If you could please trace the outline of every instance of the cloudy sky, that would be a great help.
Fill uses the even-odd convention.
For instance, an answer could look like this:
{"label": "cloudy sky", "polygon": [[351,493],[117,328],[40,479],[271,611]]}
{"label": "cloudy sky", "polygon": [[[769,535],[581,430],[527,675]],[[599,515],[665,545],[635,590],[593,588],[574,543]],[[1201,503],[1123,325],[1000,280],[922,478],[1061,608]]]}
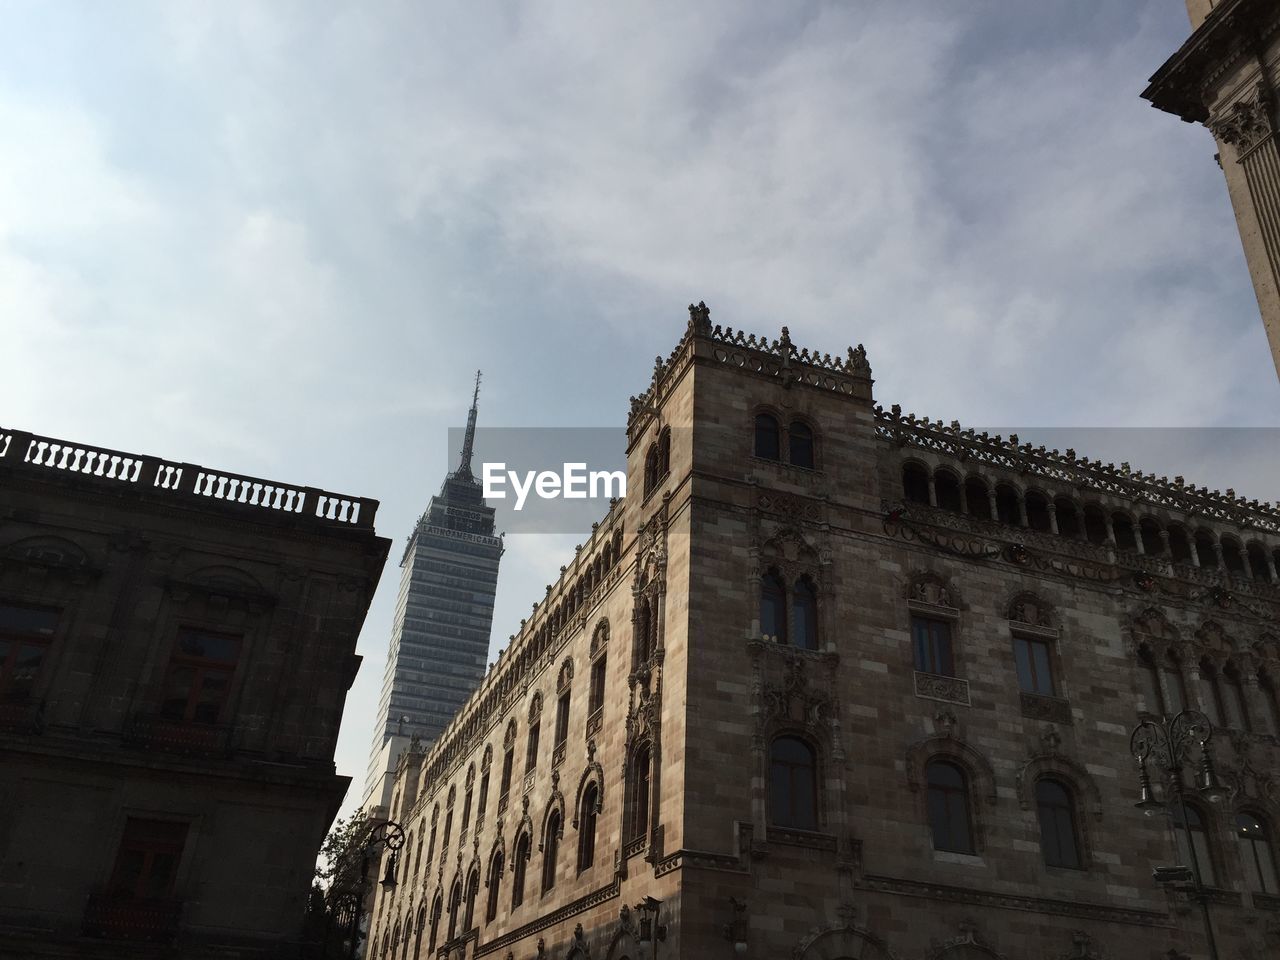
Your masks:
{"label": "cloudy sky", "polygon": [[[865,342],[882,402],[976,426],[1061,427],[1199,427],[1192,452],[1155,468],[1274,499],[1275,473],[1259,468],[1259,450],[1280,426],[1280,395],[1210,137],[1138,99],[1146,79],[1190,32],[1180,3],[1069,0],[803,3],[366,2],[0,2],[0,422],[36,432],[380,498],[379,530],[400,544],[448,467],[446,428],[463,422],[473,369],[485,369],[480,423],[491,426],[621,426],[628,400],[683,329],[690,300],[706,299],[715,321],[771,334],[787,323],[797,343],[834,352]],[[338,767],[362,781],[398,572],[392,559],[359,645],[366,661],[349,702]],[[499,588],[494,650],[580,537],[510,536]],[[1100,454],[1143,465],[1120,441]],[[1229,435],[1229,456],[1208,439]]]}

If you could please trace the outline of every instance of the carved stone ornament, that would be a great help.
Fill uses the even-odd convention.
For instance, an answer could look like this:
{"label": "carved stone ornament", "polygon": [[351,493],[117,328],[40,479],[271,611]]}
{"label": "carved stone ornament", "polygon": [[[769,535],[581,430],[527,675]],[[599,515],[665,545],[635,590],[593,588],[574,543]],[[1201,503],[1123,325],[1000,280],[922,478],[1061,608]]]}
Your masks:
{"label": "carved stone ornament", "polygon": [[1259,82],[1251,96],[1247,96],[1233,103],[1221,114],[1207,125],[1216,138],[1236,148],[1238,153],[1245,154],[1274,131],[1273,111],[1274,107],[1270,94],[1263,84]]}
{"label": "carved stone ornament", "polygon": [[832,705],[825,693],[813,690],[807,681],[805,673],[805,659],[791,651],[785,663],[781,684],[770,683],[764,684],[763,693],[766,718],[785,722],[800,723],[814,729],[820,729],[830,717]]}
{"label": "carved stone ornament", "polygon": [[909,599],[938,606],[951,607],[958,606],[951,588],[939,577],[933,574],[920,574],[913,579],[908,595]]}
{"label": "carved stone ornament", "polygon": [[1109,960],[1108,956],[1087,932],[1078,930],[1072,933],[1072,950],[1062,955],[1061,960]]}

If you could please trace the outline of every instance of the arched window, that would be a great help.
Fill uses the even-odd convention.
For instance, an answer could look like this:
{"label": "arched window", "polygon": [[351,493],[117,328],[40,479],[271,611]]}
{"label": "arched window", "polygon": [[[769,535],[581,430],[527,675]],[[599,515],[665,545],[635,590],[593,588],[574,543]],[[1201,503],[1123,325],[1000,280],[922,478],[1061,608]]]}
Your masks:
{"label": "arched window", "polygon": [[813,431],[805,422],[798,420],[792,420],[789,425],[788,434],[789,460],[792,465],[809,469],[815,469],[815,455]]}
{"label": "arched window", "polygon": [[[1216,875],[1211,845],[1204,818],[1198,807],[1191,803],[1186,803],[1186,823],[1189,827],[1192,840],[1192,846],[1199,869],[1202,883],[1210,887],[1216,886]],[[1186,832],[1181,826],[1183,822],[1181,810],[1177,804],[1171,806],[1174,823],[1174,832],[1181,864],[1188,866],[1192,865],[1192,856],[1186,845]]]}
{"label": "arched window", "polygon": [[926,505],[930,505],[929,486],[929,476],[927,470],[920,464],[913,462],[903,464],[902,474],[903,482],[903,497],[909,503],[916,503]]}
{"label": "arched window", "polygon": [[1200,530],[1195,533],[1195,550],[1200,567],[1210,569],[1218,569],[1217,553],[1215,549],[1215,541],[1212,534],[1204,530]]}
{"label": "arched window", "polygon": [[548,819],[544,838],[543,851],[542,890],[543,894],[555,887],[559,841],[561,830],[561,816],[559,811],[553,811]]}
{"label": "arched window", "polygon": [[492,922],[496,917],[498,909],[501,882],[504,866],[504,856],[500,849],[494,856],[491,862],[488,881],[488,894],[486,908],[486,922]]}
{"label": "arched window", "polygon": [[818,616],[817,593],[812,583],[807,576],[802,576],[796,583],[793,594],[796,636],[795,645],[803,649],[818,650]]}
{"label": "arched window", "polygon": [[1144,644],[1138,648],[1139,671],[1147,710],[1157,715],[1166,715],[1163,695],[1160,687],[1159,672],[1154,656],[1148,646]]}
{"label": "arched window", "polygon": [[429,954],[434,952],[437,946],[439,927],[442,914],[442,901],[441,896],[438,892],[433,903],[431,914],[431,921],[428,951]]}
{"label": "arched window", "polygon": [[659,450],[656,441],[648,449],[645,460],[644,473],[644,496],[648,497],[656,487],[660,478],[659,467]]}
{"label": "arched window", "polygon": [[530,853],[530,838],[527,832],[521,835],[516,844],[514,850],[512,897],[512,909],[517,908],[523,904],[526,873],[526,868]]}
{"label": "arched window", "polygon": [[1166,708],[1166,714],[1172,716],[1185,709],[1188,702],[1186,686],[1180,662],[1175,654],[1171,651],[1167,651],[1163,662],[1164,688],[1167,697]]}
{"label": "arched window", "polygon": [[471,929],[474,925],[474,914],[475,902],[479,888],[479,869],[473,869],[469,875],[467,884],[465,909],[463,927],[464,932]]}
{"label": "arched window", "polygon": [[1217,668],[1210,658],[1206,657],[1200,661],[1199,668],[1201,684],[1202,699],[1214,721],[1220,726],[1225,727],[1231,726]]}
{"label": "arched window", "polygon": [[1020,495],[1015,487],[1006,483],[999,483],[996,487],[996,498],[997,520],[1002,523],[1015,526],[1021,525]]}
{"label": "arched window", "polygon": [[1224,537],[1221,541],[1223,563],[1229,573],[1240,575],[1244,574],[1245,570],[1244,558],[1238,541],[1230,537]]}
{"label": "arched window", "polygon": [[979,519],[992,520],[990,494],[986,483],[981,477],[971,477],[966,480],[964,485],[966,506],[969,515]]}
{"label": "arched window", "polygon": [[1247,548],[1247,553],[1249,568],[1254,579],[1267,583],[1271,578],[1266,559],[1265,550],[1256,542],[1251,542]]}
{"label": "arched window", "polygon": [[1268,831],[1264,821],[1253,812],[1245,811],[1237,814],[1235,820],[1237,844],[1245,874],[1246,884],[1251,891],[1274,896],[1280,893],[1274,853]]}
{"label": "arched window", "polygon": [[766,413],[756,415],[755,422],[755,456],[762,459],[776,461],[781,459],[780,429],[777,420],[772,416]]}
{"label": "arched window", "polygon": [[1082,532],[1081,527],[1080,516],[1073,501],[1065,497],[1059,497],[1054,500],[1056,518],[1059,534],[1065,537],[1079,538]]}
{"label": "arched window", "polygon": [[1162,556],[1164,552],[1163,540],[1160,534],[1160,527],[1157,521],[1150,517],[1144,517],[1140,520],[1139,528],[1144,554],[1151,556]]}
{"label": "arched window", "polygon": [[448,909],[449,917],[447,940],[452,940],[458,932],[457,928],[460,916],[463,892],[460,880],[455,879],[450,896]]}
{"label": "arched window", "polygon": [[789,736],[779,736],[772,742],[770,753],[770,802],[772,822],[779,826],[807,830],[818,830],[817,799],[817,768],[814,750],[804,740]]}
{"label": "arched window", "polygon": [[954,764],[943,761],[931,761],[926,768],[927,794],[927,808],[935,850],[970,854],[974,853],[972,823],[969,806],[969,793],[967,779],[962,770]]}
{"label": "arched window", "polygon": [[591,783],[584,792],[578,822],[578,841],[577,870],[581,872],[592,866],[594,858],[595,836],[597,824],[599,797],[598,785]]}
{"label": "arched window", "polygon": [[785,584],[776,570],[770,568],[762,578],[760,619],[762,634],[767,638],[780,642],[787,642],[787,627],[786,598]]}
{"label": "arched window", "polygon": [[1045,532],[1050,531],[1050,524],[1048,506],[1048,501],[1045,496],[1037,491],[1029,491],[1024,498],[1028,526],[1034,530]]}
{"label": "arched window", "polygon": [[414,960],[419,960],[421,954],[421,950],[423,935],[425,931],[427,922],[427,910],[426,905],[424,902],[419,909],[416,926],[413,955]]}
{"label": "arched window", "polygon": [[1192,551],[1191,544],[1186,531],[1182,526],[1176,524],[1168,526],[1170,557],[1174,562],[1188,564],[1192,562]]}
{"label": "arched window", "polygon": [[1229,663],[1224,669],[1223,676],[1227,706],[1227,714],[1230,721],[1229,726],[1243,731],[1250,732],[1252,728],[1243,682],[1238,670],[1234,665]]}
{"label": "arched window", "polygon": [[416,882],[421,865],[422,843],[422,837],[419,835],[415,848],[414,839],[414,835],[411,830],[406,847],[409,852],[409,859],[412,863],[411,869],[406,869],[406,873]]}
{"label": "arched window", "polygon": [[651,769],[651,753],[647,744],[637,750],[632,763],[633,791],[629,829],[629,838],[634,840],[647,836],[650,817]]}
{"label": "arched window", "polygon": [[1137,547],[1137,542],[1133,524],[1127,515],[1120,513],[1115,513],[1112,517],[1112,529],[1117,549],[1136,553]]}
{"label": "arched window", "polygon": [[1107,543],[1107,528],[1105,515],[1100,507],[1095,504],[1089,504],[1084,509],[1084,530],[1086,539],[1093,544],[1100,545]]}
{"label": "arched window", "polygon": [[658,466],[660,479],[666,477],[670,471],[671,432],[669,427],[664,427],[659,436],[658,443],[658,447],[659,461]]}
{"label": "arched window", "polygon": [[1047,866],[1081,869],[1081,860],[1073,798],[1070,790],[1063,783],[1051,778],[1041,778],[1035,784],[1035,796],[1040,829],[1042,853]]}
{"label": "arched window", "polygon": [[942,509],[957,513],[961,512],[961,498],[960,483],[958,477],[948,470],[940,469],[934,474],[935,495],[937,506]]}

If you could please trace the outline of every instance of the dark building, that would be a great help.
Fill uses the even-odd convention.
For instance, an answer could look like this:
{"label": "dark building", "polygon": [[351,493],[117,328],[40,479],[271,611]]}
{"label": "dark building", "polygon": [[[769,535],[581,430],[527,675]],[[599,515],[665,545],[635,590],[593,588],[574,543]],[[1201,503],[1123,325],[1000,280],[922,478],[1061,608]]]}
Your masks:
{"label": "dark building", "polygon": [[377,502],[0,429],[0,957],[297,957],[317,851],[350,782],[334,772],[334,750],[348,689],[359,665],[355,643],[390,547],[372,528]]}
{"label": "dark building", "polygon": [[459,467],[447,476],[438,495],[433,497],[411,533],[401,560],[401,577],[362,806],[368,812],[387,807],[391,782],[400,753],[413,738],[432,743],[479,684],[486,666],[502,539],[494,535],[494,509],[485,504],[480,483],[471,470],[477,410],[479,373],[469,415]]}

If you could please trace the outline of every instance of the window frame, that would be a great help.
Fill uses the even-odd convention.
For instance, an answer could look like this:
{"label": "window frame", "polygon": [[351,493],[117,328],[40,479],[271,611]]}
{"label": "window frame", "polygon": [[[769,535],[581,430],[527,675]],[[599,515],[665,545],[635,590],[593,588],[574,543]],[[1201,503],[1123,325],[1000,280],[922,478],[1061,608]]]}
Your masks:
{"label": "window frame", "polygon": [[[960,679],[957,665],[955,634],[958,617],[942,615],[940,611],[924,611],[913,607],[909,612],[909,629],[913,655],[912,660],[914,668],[917,672],[954,679]],[[946,664],[936,664],[937,654],[933,648],[934,632],[931,626],[926,626],[926,641],[929,645],[928,651],[923,651],[918,641],[917,628],[918,620],[921,624],[946,627]],[[927,666],[944,666],[946,669],[931,669]],[[928,653],[922,666],[922,652]]]}
{"label": "window frame", "polygon": [[[926,813],[934,851],[973,856],[977,856],[977,830],[974,818],[972,780],[969,772],[952,758],[934,756],[926,762],[924,770],[924,783],[926,795]],[[967,845],[940,845],[940,827],[945,827],[949,835],[943,839],[949,841],[954,839],[949,834],[956,821],[952,798],[958,798]],[[930,771],[937,767],[946,768],[957,772],[961,785],[935,783]],[[945,816],[945,824],[935,818],[935,795],[941,795]]]}
{"label": "window frame", "polygon": [[[0,641],[9,645],[0,657],[0,703],[18,704],[31,702],[51,649],[60,632],[64,608],[50,605],[11,600],[4,600],[0,605],[0,609],[11,608],[53,615],[53,621],[47,632],[42,629],[30,630],[0,627]],[[26,688],[21,695],[15,695],[14,690],[21,652],[25,646],[39,650],[39,658],[35,665]]]}
{"label": "window frame", "polygon": [[[117,846],[108,884],[113,897],[123,900],[158,901],[175,899],[179,884],[183,858],[191,835],[191,822],[151,816],[126,816]],[[172,863],[159,891],[146,891],[143,886],[152,879],[156,858],[159,854],[172,857]],[[142,862],[136,876],[126,884],[126,857],[135,853],[141,855]],[[146,835],[147,828],[162,834],[166,831],[180,832],[180,839]]]}
{"label": "window frame", "polygon": [[[807,738],[789,730],[784,730],[772,737],[769,744],[768,759],[768,807],[770,824],[785,830],[820,832],[823,825],[821,787],[821,753],[815,744]],[[799,744],[808,754],[810,761],[808,766],[777,757],[776,748],[783,741]],[[807,780],[808,798],[806,813],[808,817],[796,815],[798,808],[796,785],[798,773]],[[792,814],[789,823],[782,815],[783,811],[779,810],[777,777],[779,768],[785,770],[787,801],[787,813]]]}
{"label": "window frame", "polygon": [[[1277,863],[1275,847],[1271,834],[1270,821],[1249,807],[1235,812],[1233,830],[1241,862],[1245,869],[1244,881],[1247,889],[1253,893],[1272,897],[1280,895],[1280,867]],[[1240,821],[1247,818],[1260,830],[1260,835],[1247,834]],[[1264,858],[1259,856],[1259,847],[1266,852],[1265,867],[1263,862]]]}
{"label": "window frame", "polygon": [[[1055,639],[1015,626],[1011,628],[1015,670],[1019,691],[1031,695],[1057,698],[1062,696],[1058,679],[1057,646]],[[1039,666],[1035,654],[1038,649],[1043,650],[1043,667],[1047,675],[1047,689],[1041,689]],[[1019,654],[1025,651],[1027,674],[1024,678],[1024,661]],[[1030,681],[1029,687],[1024,681]]]}
{"label": "window frame", "polygon": [[[1085,870],[1084,848],[1082,843],[1077,809],[1078,805],[1075,787],[1058,777],[1045,775],[1037,778],[1033,788],[1033,792],[1040,835],[1040,843],[1043,862],[1047,867],[1077,870]],[[1051,851],[1047,842],[1049,831],[1046,822],[1046,807],[1053,817],[1052,826],[1058,849]],[[1047,800],[1042,796],[1041,785],[1054,787],[1062,793],[1059,800]],[[1064,850],[1069,850],[1070,858],[1064,858],[1058,856]]]}
{"label": "window frame", "polygon": [[[157,714],[163,719],[175,723],[215,726],[226,722],[235,681],[246,652],[247,638],[244,634],[233,634],[209,629],[193,624],[181,624],[175,631],[163,677]],[[182,638],[189,634],[198,634],[231,641],[235,644],[235,657],[227,660],[189,654],[181,650]],[[207,701],[203,697],[207,674],[225,673],[225,681],[213,719],[200,719],[196,715],[199,706]],[[193,676],[187,690],[180,716],[174,716],[168,705],[178,699],[169,695],[176,674],[184,668],[192,670]]]}

